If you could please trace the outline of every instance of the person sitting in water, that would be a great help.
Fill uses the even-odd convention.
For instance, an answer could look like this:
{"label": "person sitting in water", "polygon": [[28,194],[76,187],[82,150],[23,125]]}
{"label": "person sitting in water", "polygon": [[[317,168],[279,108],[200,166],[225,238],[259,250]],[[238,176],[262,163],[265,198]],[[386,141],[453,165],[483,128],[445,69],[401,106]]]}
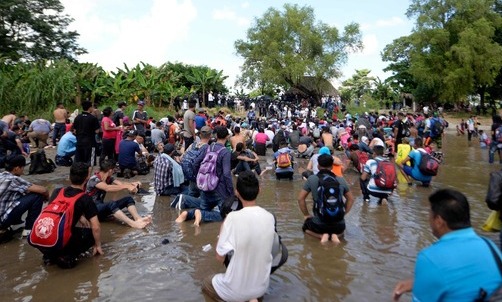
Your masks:
{"label": "person sitting in water", "polygon": [[74,163],[72,157],[74,156],[76,149],[76,145],[77,139],[76,141],[75,131],[72,126],[70,131],[67,132],[61,137],[57,146],[57,151],[55,159],[55,163],[60,166],[70,166]]}
{"label": "person sitting in water", "polygon": [[215,300],[234,301],[254,301],[265,294],[269,285],[272,263],[271,255],[275,230],[275,220],[273,215],[256,204],[256,200],[260,190],[258,180],[255,174],[249,170],[238,174],[235,193],[242,203],[243,209],[229,213],[222,224],[216,248],[216,259],[223,264],[226,254],[234,252],[225,273],[208,276],[203,282],[202,291]]}
{"label": "person sitting in water", "polygon": [[246,148],[246,145],[239,141],[236,146],[235,151],[236,159],[239,161],[234,171],[233,170],[234,174],[238,174],[243,171],[254,170],[260,176],[267,171],[266,170],[262,170],[260,166],[259,159],[258,155],[254,152]]}
{"label": "person sitting in water", "polygon": [[[321,243],[325,243],[330,240],[336,243],[340,242],[338,236],[343,234],[345,227],[345,223],[344,216],[349,212],[352,207],[354,199],[349,187],[347,183],[343,177],[338,177],[331,172],[333,164],[333,156],[326,154],[321,154],[318,159],[319,174],[315,175],[311,175],[304,184],[302,189],[299,194],[298,203],[300,210],[304,216],[303,231],[307,234],[315,237],[321,239]],[[334,190],[333,194],[337,195],[337,202],[341,202],[336,206],[343,206],[343,210],[337,207],[341,211],[339,215],[332,216],[326,215],[321,206],[326,200],[322,200],[321,194],[318,194],[321,184],[320,180],[322,179],[324,184],[323,189],[327,187],[328,182],[325,177],[329,178],[331,184],[330,188]],[[310,215],[306,204],[306,198],[312,192],[313,202],[313,216]]]}
{"label": "person sitting in water", "polygon": [[[405,172],[405,174],[418,181],[422,182],[422,186],[429,186],[433,176],[425,175],[421,172],[419,168],[422,157],[422,154],[427,153],[425,149],[423,149],[423,142],[422,138],[415,138],[415,149],[410,152],[403,160],[397,163],[400,168]],[[406,162],[411,162],[412,166],[405,165]]]}
{"label": "person sitting in water", "polygon": [[279,149],[273,154],[275,166],[275,172],[277,180],[285,178],[292,180],[293,179],[294,169],[293,157],[286,141],[284,140],[279,145],[280,149]]}
{"label": "person sitting in water", "polygon": [[175,146],[169,143],[164,146],[161,142],[157,147],[160,154],[155,160],[153,164],[155,169],[154,180],[155,191],[159,195],[167,196],[179,194],[183,192],[187,193],[188,189],[184,184],[185,180],[182,168],[179,163],[180,158]]}
{"label": "person sitting in water", "polygon": [[[117,180],[112,177],[115,167],[115,163],[110,160],[105,160],[100,163],[100,170],[87,181],[86,194],[92,197],[98,211],[98,217],[100,221],[106,220],[111,215],[118,220],[125,223],[131,227],[140,229],[145,227],[152,222],[151,216],[142,217],[138,214],[134,200],[130,195],[115,201],[104,201],[107,192],[117,192],[126,190],[130,193],[136,193],[139,189],[142,183],[138,182],[122,182]],[[121,209],[126,208],[132,217],[132,219],[127,216]]]}
{"label": "person sitting in water", "polygon": [[[365,164],[360,178],[360,186],[364,201],[370,201],[370,195],[379,198],[379,203],[386,202],[391,194],[392,194],[393,190],[385,187],[380,187],[376,181],[379,162],[384,161],[388,161],[388,159],[384,157],[384,151],[385,151],[383,146],[377,145],[373,147],[373,158],[369,159]],[[395,167],[392,163],[392,168],[395,174]]]}

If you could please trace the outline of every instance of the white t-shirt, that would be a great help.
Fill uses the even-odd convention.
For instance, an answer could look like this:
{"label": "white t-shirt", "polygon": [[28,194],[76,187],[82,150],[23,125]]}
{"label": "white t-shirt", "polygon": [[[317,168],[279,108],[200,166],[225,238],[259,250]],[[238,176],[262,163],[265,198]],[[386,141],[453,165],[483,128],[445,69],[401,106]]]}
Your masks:
{"label": "white t-shirt", "polygon": [[258,206],[253,206],[229,213],[226,218],[223,224],[216,249],[216,252],[221,255],[234,251],[231,261],[224,274],[218,274],[213,277],[212,284],[221,299],[227,301],[247,301],[253,298],[258,298],[264,295],[269,286],[270,274],[272,262],[272,248],[275,232],[273,215],[264,209]]}

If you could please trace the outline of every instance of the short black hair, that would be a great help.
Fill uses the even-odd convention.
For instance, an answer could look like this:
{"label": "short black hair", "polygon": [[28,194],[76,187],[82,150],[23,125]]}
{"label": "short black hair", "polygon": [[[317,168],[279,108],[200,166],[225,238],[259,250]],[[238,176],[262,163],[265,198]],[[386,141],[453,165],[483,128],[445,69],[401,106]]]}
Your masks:
{"label": "short black hair", "polygon": [[471,227],[470,216],[470,208],[469,203],[465,195],[458,191],[451,189],[442,189],[433,193],[428,197],[433,215],[439,215],[446,222],[449,229],[456,230]]}
{"label": "short black hair", "polygon": [[104,108],[102,112],[104,117],[109,117],[111,115],[112,111],[113,111],[111,107],[107,107],[105,108]]}
{"label": "short black hair", "polygon": [[223,139],[227,137],[229,135],[228,132],[227,128],[222,126],[216,126],[214,130],[216,134],[218,140],[219,139]]}
{"label": "short black hair", "polygon": [[82,185],[86,180],[89,174],[89,164],[82,162],[77,162],[73,163],[70,169],[70,181],[72,185]]}
{"label": "short black hair", "polygon": [[325,168],[331,170],[334,161],[332,156],[327,154],[323,154],[318,157],[318,163],[320,167]]}
{"label": "short black hair", "polygon": [[423,146],[423,142],[422,138],[419,137],[415,138],[414,143],[414,145],[417,147],[421,147]]}
{"label": "short black hair", "polygon": [[242,199],[246,201],[252,201],[256,199],[258,195],[259,191],[259,181],[256,175],[253,171],[242,171],[239,175],[237,179],[236,186],[237,191]]}
{"label": "short black hair", "polygon": [[82,102],[82,107],[83,111],[88,111],[90,107],[91,108],[93,106],[91,102],[89,101],[86,101]]}
{"label": "short black hair", "polygon": [[373,152],[378,156],[382,156],[384,154],[385,148],[383,146],[379,145],[375,145],[373,148]]}
{"label": "short black hair", "polygon": [[26,159],[21,155],[11,155],[5,159],[5,170],[9,172],[13,171],[15,167],[24,167],[26,164]]}
{"label": "short black hair", "polygon": [[108,159],[100,162],[100,171],[104,172],[108,172],[111,169],[115,168],[116,164],[115,161]]}
{"label": "short black hair", "polygon": [[188,103],[189,108],[195,108],[196,106],[196,100],[190,100]]}

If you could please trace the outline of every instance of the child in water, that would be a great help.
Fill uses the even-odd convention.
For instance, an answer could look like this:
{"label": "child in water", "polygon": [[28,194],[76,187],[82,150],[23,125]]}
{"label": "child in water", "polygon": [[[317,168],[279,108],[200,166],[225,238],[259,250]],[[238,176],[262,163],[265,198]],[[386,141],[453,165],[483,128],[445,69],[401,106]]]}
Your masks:
{"label": "child in water", "polygon": [[483,130],[479,130],[479,137],[480,147],[481,149],[485,149],[489,146],[491,142],[488,136]]}

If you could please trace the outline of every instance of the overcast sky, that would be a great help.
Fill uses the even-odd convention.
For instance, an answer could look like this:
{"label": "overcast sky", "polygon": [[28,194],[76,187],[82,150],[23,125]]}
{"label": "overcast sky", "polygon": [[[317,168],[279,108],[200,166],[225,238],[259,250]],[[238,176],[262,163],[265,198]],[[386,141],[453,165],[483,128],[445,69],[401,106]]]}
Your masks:
{"label": "overcast sky", "polygon": [[245,39],[247,29],[252,25],[255,18],[260,18],[269,7],[281,9],[284,3],[294,3],[313,6],[317,19],[343,30],[344,26],[352,22],[360,23],[365,50],[361,53],[349,55],[348,64],[342,69],[343,77],[338,82],[351,76],[356,69],[368,68],[372,71],[371,75],[385,79],[388,75],[381,70],[388,65],[381,61],[380,53],[392,40],[410,33],[413,25],[412,21],[406,18],[405,13],[410,1],[404,0],[319,0],[289,2],[260,0],[256,1],[208,0],[60,0],[65,7],[65,12],[75,19],[70,28],[77,31],[80,35],[78,43],[90,53],[79,57],[79,61],[97,63],[107,70],[113,70],[117,67],[122,67],[124,62],[132,67],[141,61],[157,66],[167,61],[209,66],[214,69],[221,70],[229,77],[226,84],[232,88],[243,60],[235,54],[234,43],[237,39]]}

